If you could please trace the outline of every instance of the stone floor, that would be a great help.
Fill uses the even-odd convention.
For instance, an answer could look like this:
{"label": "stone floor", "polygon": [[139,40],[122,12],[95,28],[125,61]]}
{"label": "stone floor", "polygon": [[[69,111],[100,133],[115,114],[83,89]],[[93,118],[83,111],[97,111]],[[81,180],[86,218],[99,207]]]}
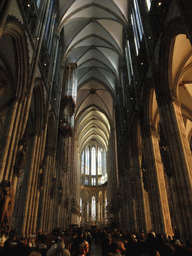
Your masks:
{"label": "stone floor", "polygon": [[101,245],[99,244],[95,244],[95,242],[92,242],[90,253],[89,255],[92,256],[102,256],[102,252]]}

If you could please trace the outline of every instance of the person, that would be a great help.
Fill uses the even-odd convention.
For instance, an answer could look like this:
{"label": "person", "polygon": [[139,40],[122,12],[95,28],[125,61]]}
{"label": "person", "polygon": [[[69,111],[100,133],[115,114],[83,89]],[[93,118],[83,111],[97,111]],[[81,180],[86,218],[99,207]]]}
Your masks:
{"label": "person", "polygon": [[0,236],[0,247],[4,247],[4,245],[5,241],[9,238],[8,237],[7,238],[5,233],[2,233]]}
{"label": "person", "polygon": [[42,254],[41,253],[37,251],[34,251],[30,253],[29,256],[42,256]]}
{"label": "person", "polygon": [[111,248],[110,250],[112,242],[112,241],[111,237],[107,236],[105,237],[103,238],[105,239],[103,239],[101,244],[102,248],[102,256],[105,256],[106,254],[111,252]]}
{"label": "person", "polygon": [[87,235],[85,239],[89,244],[89,250],[91,250],[92,237],[90,233],[91,232],[87,232]]}
{"label": "person", "polygon": [[124,255],[124,253],[126,250],[126,249],[123,242],[122,241],[118,241],[117,243],[120,254]]}
{"label": "person", "polygon": [[69,250],[65,248],[65,244],[63,239],[58,239],[56,251],[57,251],[57,255],[62,256],[71,256],[71,254]]}
{"label": "person", "polygon": [[51,242],[51,246],[50,249],[47,250],[46,256],[49,256],[54,255],[55,250],[57,247],[57,245],[55,241],[54,240]]}
{"label": "person", "polygon": [[112,242],[111,246],[112,252],[109,252],[105,255],[108,256],[122,256],[121,251],[120,253],[119,243],[117,242]]}
{"label": "person", "polygon": [[57,243],[56,245],[53,241],[51,248],[47,251],[46,256],[71,256],[71,254],[69,250],[65,248],[65,244],[63,239],[61,238],[60,237],[57,241]]}
{"label": "person", "polygon": [[89,243],[86,241],[82,241],[84,242],[80,244],[77,250],[78,251],[74,251],[73,253],[73,256],[86,256],[88,254],[89,250]]}
{"label": "person", "polygon": [[81,229],[80,231],[79,229],[78,234],[73,240],[71,251],[77,252],[79,249],[80,244],[81,244],[85,241],[84,236],[84,234]]}
{"label": "person", "polygon": [[3,181],[0,185],[0,198],[0,222],[5,224],[6,226],[8,223],[9,219],[9,215],[11,208],[11,185],[9,181]]}

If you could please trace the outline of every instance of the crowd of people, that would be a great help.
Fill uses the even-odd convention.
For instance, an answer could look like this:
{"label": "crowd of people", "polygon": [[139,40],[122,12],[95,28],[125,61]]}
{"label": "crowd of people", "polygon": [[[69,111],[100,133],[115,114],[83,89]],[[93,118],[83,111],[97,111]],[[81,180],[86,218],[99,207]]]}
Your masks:
{"label": "crowd of people", "polygon": [[[5,256],[9,255],[32,256],[87,256],[100,255],[95,250],[99,249],[101,256],[179,256],[192,256],[192,243],[190,239],[187,239],[185,243],[181,243],[178,237],[168,238],[151,231],[147,234],[141,231],[139,234],[132,234],[122,230],[108,230],[104,229],[102,230],[97,228],[92,230],[87,230],[80,228],[75,230],[71,229],[66,230],[54,229],[51,233],[46,235],[39,231],[35,236],[28,238],[19,238],[14,236],[14,230],[6,231],[0,230],[0,255]],[[95,247],[92,249],[92,244]]]}

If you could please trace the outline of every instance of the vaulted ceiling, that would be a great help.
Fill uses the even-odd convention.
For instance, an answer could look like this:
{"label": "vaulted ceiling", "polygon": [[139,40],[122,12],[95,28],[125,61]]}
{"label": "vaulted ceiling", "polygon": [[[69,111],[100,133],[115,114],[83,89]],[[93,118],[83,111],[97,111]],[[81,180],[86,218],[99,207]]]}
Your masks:
{"label": "vaulted ceiling", "polygon": [[78,90],[77,94],[75,118],[76,122],[76,133],[79,145],[82,148],[92,140],[97,140],[103,147],[107,148],[113,117],[113,108],[115,96],[115,88],[119,81],[119,67],[123,53],[122,45],[123,33],[123,28],[127,26],[127,11],[128,7],[127,0],[60,0],[60,28],[64,28],[64,63],[76,63],[78,68],[76,69]]}

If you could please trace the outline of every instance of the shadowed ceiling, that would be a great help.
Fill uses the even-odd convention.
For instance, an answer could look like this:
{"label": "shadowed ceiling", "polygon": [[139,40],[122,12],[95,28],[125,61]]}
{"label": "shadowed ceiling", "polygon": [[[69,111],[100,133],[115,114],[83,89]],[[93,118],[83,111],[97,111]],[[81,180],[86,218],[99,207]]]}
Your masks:
{"label": "shadowed ceiling", "polygon": [[123,27],[127,26],[127,0],[78,0],[74,1],[66,0],[60,0],[60,28],[64,28],[64,42],[65,46],[64,63],[76,63],[77,85],[78,86],[75,115],[76,133],[80,150],[88,143],[92,140],[97,140],[101,145],[107,149],[111,126],[114,116],[113,107],[115,96],[115,88],[119,81],[119,67],[123,52],[122,47]]}

